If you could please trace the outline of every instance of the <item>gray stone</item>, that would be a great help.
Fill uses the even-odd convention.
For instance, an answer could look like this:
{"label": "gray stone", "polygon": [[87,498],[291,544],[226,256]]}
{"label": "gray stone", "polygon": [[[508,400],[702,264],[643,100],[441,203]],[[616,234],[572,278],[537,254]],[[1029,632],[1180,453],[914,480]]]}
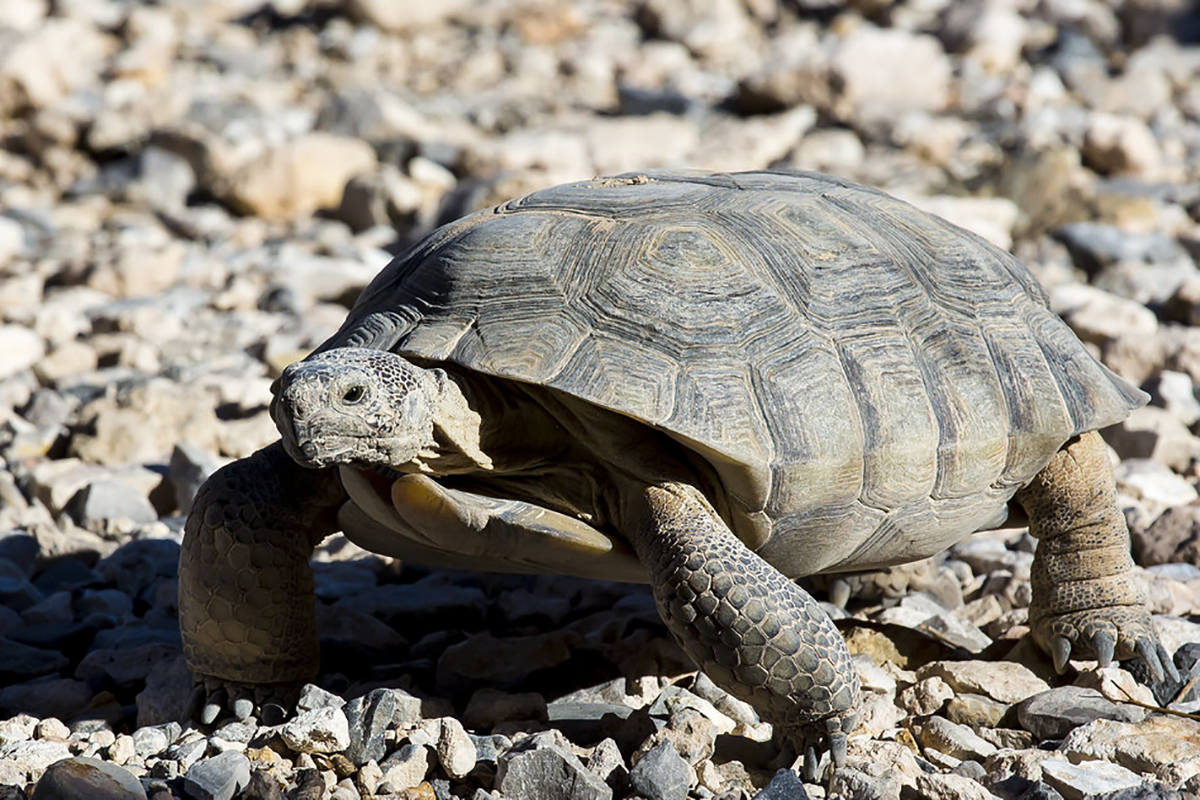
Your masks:
{"label": "gray stone", "polygon": [[179,646],[163,643],[151,643],[129,648],[94,648],[80,662],[75,671],[76,677],[101,685],[107,682],[119,687],[132,687],[144,684],[148,676],[164,661],[178,654]]}
{"label": "gray stone", "polygon": [[386,753],[384,733],[391,726],[396,713],[396,695],[388,690],[375,690],[365,696],[359,697],[347,702],[342,708],[348,723],[350,742],[344,753],[354,764],[361,766],[369,760],[381,761]]}
{"label": "gray stone", "polygon": [[157,755],[167,749],[180,734],[180,725],[173,722],[165,725],[142,727],[135,730],[132,736],[137,754],[144,758]]}
{"label": "gray stone", "polygon": [[[71,719],[85,709],[92,700],[95,694],[88,684],[78,680],[67,678],[48,678],[40,680],[10,685],[0,690],[0,707],[10,712],[26,712],[42,718],[51,717],[67,720]],[[0,648],[8,649],[6,645],[0,645]]]}
{"label": "gray stone", "polygon": [[1078,726],[1100,719],[1130,722],[1139,721],[1145,717],[1145,711],[1137,707],[1113,702],[1107,699],[1098,690],[1071,686],[1055,688],[1024,700],[1017,707],[1017,715],[1022,727],[1042,739],[1060,739]]}
{"label": "gray stone", "polygon": [[496,786],[504,797],[536,797],[545,800],[612,800],[613,791],[602,779],[586,769],[578,757],[546,735],[536,734],[520,742],[502,756],[498,764]]}
{"label": "gray stone", "polygon": [[30,800],[145,800],[146,794],[140,781],[127,770],[94,758],[81,758],[77,757],[58,761],[49,767],[38,782]]}
{"label": "gray stone", "polygon": [[1132,552],[1137,564],[1147,567],[1170,562],[1181,562],[1200,565],[1200,509],[1192,505],[1167,508],[1147,529],[1135,529],[1131,531]]}
{"label": "gray stone", "polygon": [[762,790],[755,794],[753,800],[808,800],[808,795],[800,778],[794,771],[784,768],[777,771],[770,781]]}
{"label": "gray stone", "polygon": [[136,695],[137,723],[139,727],[169,723],[186,718],[186,707],[193,685],[193,677],[182,655],[178,654],[155,663],[145,679],[145,688]]}
{"label": "gray stone", "polygon": [[695,772],[685,759],[681,756],[669,742],[662,742],[651,749],[635,764],[630,772],[630,784],[638,792],[650,800],[686,800],[689,788],[696,780]]}
{"label": "gray stone", "polygon": [[548,710],[545,698],[536,693],[511,694],[492,688],[483,688],[474,692],[463,713],[462,720],[467,727],[489,729],[500,722],[508,720],[548,720]]}
{"label": "gray stone", "polygon": [[234,751],[226,751],[206,760],[195,763],[186,772],[183,784],[185,793],[195,800],[229,800],[248,785],[250,778],[250,763],[245,755]]}
{"label": "gray stone", "polygon": [[176,507],[180,514],[186,514],[190,510],[192,502],[200,486],[220,465],[219,460],[211,453],[198,446],[184,442],[175,445],[170,457],[168,472],[168,476],[174,488]]}

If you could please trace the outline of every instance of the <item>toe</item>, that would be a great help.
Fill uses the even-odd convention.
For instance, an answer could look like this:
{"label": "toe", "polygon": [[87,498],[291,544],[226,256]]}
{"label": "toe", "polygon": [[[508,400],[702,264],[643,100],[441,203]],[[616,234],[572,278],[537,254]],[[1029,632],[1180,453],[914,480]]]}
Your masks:
{"label": "toe", "polygon": [[1051,653],[1055,669],[1058,674],[1062,674],[1064,671],[1071,654],[1072,648],[1072,643],[1066,636],[1058,636],[1051,642]]}
{"label": "toe", "polygon": [[1091,636],[1091,645],[1095,654],[1096,659],[1101,667],[1109,667],[1114,659],[1116,641],[1115,637],[1107,631],[1102,630],[1098,630]]}
{"label": "toe", "polygon": [[1158,682],[1162,681],[1165,673],[1163,665],[1160,661],[1158,649],[1156,643],[1146,638],[1138,640],[1135,646],[1135,650],[1138,655],[1146,665],[1149,670],[1154,681]]}

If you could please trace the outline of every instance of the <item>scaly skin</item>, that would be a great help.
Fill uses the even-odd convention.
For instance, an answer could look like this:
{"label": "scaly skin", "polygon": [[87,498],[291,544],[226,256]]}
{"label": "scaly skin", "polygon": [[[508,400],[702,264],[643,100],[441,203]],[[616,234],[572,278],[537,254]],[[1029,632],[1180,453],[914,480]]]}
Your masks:
{"label": "scaly skin", "polygon": [[1033,597],[1030,609],[1030,626],[1036,642],[1051,655],[1060,674],[1070,656],[1098,659],[1103,666],[1116,659],[1141,656],[1156,679],[1175,672],[1174,664],[1157,638],[1142,590],[1133,581],[1129,534],[1123,515],[1117,506],[1115,485],[1104,442],[1096,432],[1087,432],[1069,441],[1037,476],[1014,496],[1028,513],[1031,534],[1039,540],[1031,575]]}
{"label": "scaly skin", "polygon": [[667,483],[627,496],[628,527],[634,548],[648,571],[660,615],[684,651],[717,685],[753,706],[764,719],[772,723],[812,761],[805,770],[815,767],[813,748],[829,747],[836,767],[845,761],[846,735],[854,728],[859,692],[858,674],[842,636],[814,599],[745,546],[726,526],[694,487]]}
{"label": "scaly skin", "polygon": [[187,522],[179,569],[179,613],[184,652],[190,667],[208,694],[205,716],[213,716],[225,699],[217,690],[240,696],[239,716],[247,716],[246,699],[254,688],[259,701],[285,699],[291,689],[317,676],[319,655],[310,558],[316,545],[336,528],[335,515],[345,496],[335,469],[305,469],[296,464],[277,442],[216,472],[201,488]]}

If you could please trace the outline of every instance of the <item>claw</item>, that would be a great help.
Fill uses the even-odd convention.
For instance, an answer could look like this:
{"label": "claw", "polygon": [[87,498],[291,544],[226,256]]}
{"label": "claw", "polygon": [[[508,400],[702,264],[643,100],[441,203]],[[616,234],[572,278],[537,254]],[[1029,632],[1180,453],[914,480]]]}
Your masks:
{"label": "claw", "polygon": [[1055,669],[1058,674],[1062,674],[1071,655],[1072,645],[1069,639],[1065,637],[1059,636],[1054,638],[1051,644],[1051,652]]}
{"label": "claw", "polygon": [[254,713],[255,703],[251,692],[244,690],[237,695],[232,704],[232,709],[235,716],[239,721],[245,721]]}
{"label": "claw", "polygon": [[1174,682],[1180,682],[1180,674],[1171,656],[1166,649],[1161,643],[1157,643],[1157,651],[1160,662],[1163,666],[1169,679]]}
{"label": "claw", "polygon": [[819,780],[818,767],[819,761],[816,749],[814,745],[808,744],[805,748],[803,760],[802,777],[805,782],[810,783],[815,783]]}
{"label": "claw", "polygon": [[1136,653],[1143,661],[1149,670],[1153,679],[1157,682],[1161,682],[1164,677],[1164,668],[1159,659],[1159,655],[1155,645],[1151,640],[1143,638],[1138,640],[1135,646]]}
{"label": "claw", "polygon": [[829,736],[829,745],[832,763],[835,768],[841,768],[845,766],[848,745],[847,736],[843,733],[834,733]]}
{"label": "claw", "polygon": [[848,582],[841,578],[835,578],[832,582],[829,588],[829,602],[838,607],[844,609],[850,598],[851,594],[851,588]]}
{"label": "claw", "polygon": [[207,725],[212,724],[221,714],[224,710],[227,700],[227,694],[224,689],[219,688],[209,694],[204,706],[200,715],[200,723]]}
{"label": "claw", "polygon": [[1113,636],[1109,632],[1097,630],[1092,637],[1092,646],[1094,650],[1100,667],[1106,667],[1110,666],[1113,660],[1115,651],[1115,641]]}

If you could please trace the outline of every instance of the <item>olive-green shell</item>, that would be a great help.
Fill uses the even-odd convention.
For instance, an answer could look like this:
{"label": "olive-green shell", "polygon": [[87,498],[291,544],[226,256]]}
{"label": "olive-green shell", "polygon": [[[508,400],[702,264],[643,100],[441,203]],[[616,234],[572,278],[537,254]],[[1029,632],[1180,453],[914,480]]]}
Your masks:
{"label": "olive-green shell", "polygon": [[1047,305],[1044,292],[1026,268],[1010,255],[968,232],[873,189],[817,174],[653,172],[572,184],[541,191],[443,227],[391,263],[364,292],[342,331],[324,346],[375,346],[427,360],[450,362],[496,377],[546,385],[660,428],[710,459],[724,483],[738,535],[790,574],[911,560],[998,519],[1005,503],[1072,435],[1115,423],[1145,401],[1142,393],[1102,367]]}

